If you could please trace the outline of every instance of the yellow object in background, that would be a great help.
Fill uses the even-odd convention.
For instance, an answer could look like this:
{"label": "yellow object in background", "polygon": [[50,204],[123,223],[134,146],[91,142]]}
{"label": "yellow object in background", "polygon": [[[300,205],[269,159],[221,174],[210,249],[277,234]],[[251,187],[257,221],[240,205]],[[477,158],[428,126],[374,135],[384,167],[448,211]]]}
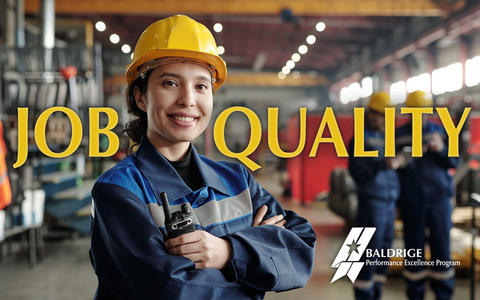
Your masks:
{"label": "yellow object in background", "polygon": [[385,92],[377,92],[373,94],[372,94],[369,101],[368,106],[368,108],[373,110],[382,114],[384,114],[385,107],[386,108],[392,106],[391,104],[391,100],[389,94]]}
{"label": "yellow object in background", "polygon": [[431,97],[428,96],[428,94],[422,91],[417,90],[409,94],[407,97],[405,104],[406,107],[430,107],[433,105],[433,101]]}

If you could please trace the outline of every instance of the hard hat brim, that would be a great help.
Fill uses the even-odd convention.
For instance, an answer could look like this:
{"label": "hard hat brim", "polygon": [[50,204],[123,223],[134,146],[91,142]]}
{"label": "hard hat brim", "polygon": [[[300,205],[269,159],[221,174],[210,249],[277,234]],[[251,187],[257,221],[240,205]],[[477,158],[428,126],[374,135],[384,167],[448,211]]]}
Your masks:
{"label": "hard hat brim", "polygon": [[139,69],[144,63],[164,57],[173,57],[188,58],[202,61],[212,66],[216,71],[213,91],[216,92],[225,81],[227,74],[226,64],[223,59],[217,56],[206,53],[202,53],[190,50],[176,49],[157,49],[151,51],[137,59],[127,66],[126,71],[126,75],[127,83],[130,84],[137,78]]}

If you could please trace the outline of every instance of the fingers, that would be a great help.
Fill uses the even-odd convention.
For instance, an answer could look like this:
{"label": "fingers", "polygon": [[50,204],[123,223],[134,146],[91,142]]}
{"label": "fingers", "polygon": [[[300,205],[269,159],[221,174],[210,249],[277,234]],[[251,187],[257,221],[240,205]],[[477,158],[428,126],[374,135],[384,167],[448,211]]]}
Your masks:
{"label": "fingers", "polygon": [[429,149],[434,150],[432,151],[440,152],[443,148],[444,147],[443,140],[439,137],[437,138],[432,138],[432,139],[428,144]]}
{"label": "fingers", "polygon": [[253,226],[258,226],[260,225],[268,210],[267,206],[263,204],[257,212],[254,218],[253,222]]}
{"label": "fingers", "polygon": [[385,159],[385,163],[387,167],[388,168],[392,168],[392,163],[393,163],[391,158],[387,158]]}
{"label": "fingers", "polygon": [[226,264],[232,255],[232,251],[230,242],[224,239],[216,237],[206,232],[197,234],[200,236],[200,240],[192,243],[183,244],[166,250],[172,255],[180,255],[189,259],[195,263],[197,269],[210,268],[222,269]]}
{"label": "fingers", "polygon": [[204,261],[199,261],[195,262],[195,265],[196,269],[202,269],[211,268],[209,263]]}
{"label": "fingers", "polygon": [[194,253],[183,255],[185,257],[189,259],[195,263],[197,264],[199,262],[203,261],[204,257],[203,253],[199,252],[198,253]]}
{"label": "fingers", "polygon": [[428,150],[429,146],[427,145],[423,145],[422,148],[422,153],[425,154]]}
{"label": "fingers", "polygon": [[191,260],[196,263],[203,262],[207,264],[211,263],[217,258],[217,254],[212,251],[204,251],[200,252],[194,253],[189,254],[181,255]]}
{"label": "fingers", "polygon": [[284,219],[274,225],[281,227],[282,227],[284,228],[286,223],[288,222]]}
{"label": "fingers", "polygon": [[276,215],[262,222],[261,225],[274,225],[282,220],[283,220],[284,216],[282,215]]}
{"label": "fingers", "polygon": [[165,243],[165,247],[168,249],[181,245],[191,243],[197,242],[197,241],[201,240],[202,234],[206,232],[201,230],[196,230],[196,231],[184,234],[181,235],[175,238],[166,240]]}
{"label": "fingers", "polygon": [[182,255],[184,256],[190,254],[197,253],[205,249],[205,245],[202,241],[198,241],[196,242],[179,245],[175,247],[169,248],[167,248],[170,255]]}
{"label": "fingers", "polygon": [[387,167],[393,169],[398,169],[401,164],[401,156],[397,156],[399,157],[388,158],[386,161],[387,163]]}
{"label": "fingers", "polygon": [[[253,222],[253,226],[268,225],[276,225],[282,227],[286,224],[286,222],[283,215],[277,215],[269,218],[265,220],[263,220],[268,210],[268,208],[266,205],[262,205],[255,215]],[[280,224],[278,223],[281,222]]]}

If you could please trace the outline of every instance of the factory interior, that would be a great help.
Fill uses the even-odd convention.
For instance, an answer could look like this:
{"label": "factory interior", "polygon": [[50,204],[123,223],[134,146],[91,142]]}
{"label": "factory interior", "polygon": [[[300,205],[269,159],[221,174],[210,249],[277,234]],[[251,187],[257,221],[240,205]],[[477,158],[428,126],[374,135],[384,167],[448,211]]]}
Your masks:
{"label": "factory interior", "polygon": [[[111,299],[95,296],[99,283],[91,254],[94,211],[92,189],[101,175],[135,154],[136,148],[125,131],[125,125],[135,117],[128,109],[126,69],[136,61],[142,32],[155,21],[176,15],[185,15],[204,25],[213,35],[218,56],[226,63],[227,73],[224,83],[214,94],[210,121],[204,132],[192,141],[196,151],[214,161],[227,161],[242,165],[262,187],[274,196],[285,210],[292,210],[310,223],[316,237],[311,273],[303,288],[266,289],[265,299],[291,300],[340,299],[380,299],[359,297],[350,273],[336,280],[340,268],[335,263],[355,226],[368,227],[357,223],[365,196],[362,185],[373,184],[356,178],[352,161],[356,161],[349,146],[359,126],[366,127],[358,108],[369,114],[374,96],[381,91],[388,96],[394,122],[384,122],[393,129],[408,123],[408,114],[402,111],[411,95],[420,90],[434,102],[428,120],[446,129],[441,146],[447,156],[456,156],[456,164],[444,169],[453,191],[446,201],[452,211],[440,225],[450,224],[447,248],[453,285],[450,295],[442,298],[435,288],[435,271],[427,274],[424,299],[480,299],[480,240],[477,236],[480,215],[480,1],[476,0],[186,0],[180,1],[152,0],[0,0],[0,244],[0,300],[54,300]],[[418,299],[406,295],[410,284],[402,264],[390,264],[381,291],[381,299]],[[419,223],[414,217],[402,216],[399,199],[389,221],[392,226],[391,249],[405,249],[405,225]],[[435,221],[431,228],[421,230],[427,237],[423,245],[426,259],[435,255]],[[447,108],[451,129],[460,124],[456,139],[452,137],[438,108]],[[392,255],[389,260],[403,262],[404,258]],[[427,177],[437,171],[427,169],[422,172]],[[428,205],[436,205],[441,200],[431,199]],[[409,157],[415,164],[423,158]],[[436,178],[429,188],[435,191]]]}

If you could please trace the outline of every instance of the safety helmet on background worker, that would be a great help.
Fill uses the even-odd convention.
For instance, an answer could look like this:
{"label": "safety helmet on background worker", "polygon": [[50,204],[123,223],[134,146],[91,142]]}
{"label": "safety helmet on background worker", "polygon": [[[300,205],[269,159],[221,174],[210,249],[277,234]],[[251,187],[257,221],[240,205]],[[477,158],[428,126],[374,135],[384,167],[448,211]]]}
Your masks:
{"label": "safety helmet on background worker", "polygon": [[391,100],[389,94],[385,92],[377,92],[372,94],[369,100],[368,107],[368,108],[373,110],[382,114],[384,114],[384,109],[391,106]]}
{"label": "safety helmet on background worker", "polygon": [[182,58],[205,65],[211,71],[213,80],[213,90],[215,91],[222,85],[226,78],[227,74],[226,64],[223,59],[219,56],[216,43],[214,38],[210,31],[202,24],[184,15],[176,15],[155,22],[146,28],[138,40],[133,53],[133,59],[131,64],[127,65],[126,72],[126,78],[129,85],[138,77],[147,71],[156,67],[155,63],[164,58]]}
{"label": "safety helmet on background worker", "polygon": [[431,97],[427,93],[423,91],[418,90],[409,94],[405,102],[405,106],[408,107],[429,107],[433,105],[433,101]]}

